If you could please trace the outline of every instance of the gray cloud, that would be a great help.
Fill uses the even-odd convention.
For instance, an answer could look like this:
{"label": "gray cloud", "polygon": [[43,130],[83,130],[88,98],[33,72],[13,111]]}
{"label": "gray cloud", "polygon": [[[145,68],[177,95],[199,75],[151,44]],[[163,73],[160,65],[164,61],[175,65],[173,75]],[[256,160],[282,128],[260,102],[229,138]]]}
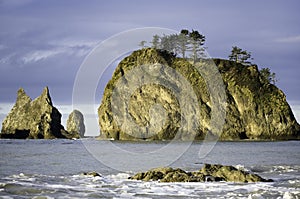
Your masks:
{"label": "gray cloud", "polygon": [[97,43],[97,41],[80,41],[72,40],[74,41],[68,40],[70,41],[65,40],[67,41],[53,41],[48,43],[50,43],[49,48],[41,50],[38,49],[30,52],[24,55],[21,59],[24,64],[29,64],[33,62],[37,62],[41,60],[45,60],[50,58],[54,58],[58,55],[61,55],[76,56],[80,58],[85,56],[94,48]]}
{"label": "gray cloud", "polygon": [[69,1],[50,1],[28,0],[24,1],[12,0],[1,0],[0,5],[0,92],[1,90],[0,101],[14,102],[17,89],[22,86],[33,97],[39,95],[43,87],[48,85],[53,99],[59,102],[71,102],[73,83],[78,69],[84,58],[98,43],[115,34],[128,29],[149,26],[157,26],[179,30],[183,28],[200,30],[207,38],[206,45],[211,56],[226,58],[234,44],[252,52],[254,62],[261,66],[270,67],[277,75],[280,80],[277,85],[287,94],[287,98],[291,100],[300,100],[300,81],[297,75],[300,71],[298,64],[300,51],[299,44],[300,27],[297,25],[300,14],[297,10],[300,4],[297,0],[287,2],[279,1],[240,1],[236,0],[222,1],[200,1],[196,0],[184,1],[153,1],[149,2],[113,0],[109,1],[92,1],[88,3],[79,0]]}
{"label": "gray cloud", "polygon": [[300,35],[295,35],[297,36],[292,36],[276,39],[275,41],[282,43],[299,43],[300,41]]}

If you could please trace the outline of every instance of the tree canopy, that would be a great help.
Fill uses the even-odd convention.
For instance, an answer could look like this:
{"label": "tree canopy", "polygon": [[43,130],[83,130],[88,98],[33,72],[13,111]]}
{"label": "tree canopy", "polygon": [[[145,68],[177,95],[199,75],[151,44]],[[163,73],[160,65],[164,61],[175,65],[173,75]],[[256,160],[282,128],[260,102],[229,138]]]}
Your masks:
{"label": "tree canopy", "polygon": [[[246,51],[247,50],[242,50],[242,49],[236,46],[233,46],[231,52],[231,53],[229,56],[229,60],[234,61],[238,63],[247,64],[251,64],[250,59],[253,60],[253,58],[251,58],[251,53]],[[270,68],[262,68],[260,71],[261,76],[261,80],[264,84],[269,83],[276,85],[274,84],[277,82],[276,75],[274,72],[271,72]]]}
{"label": "tree canopy", "polygon": [[154,35],[152,41],[149,43],[151,43],[153,48],[165,50],[183,58],[192,58],[195,62],[199,57],[203,56],[203,52],[205,48],[203,46],[205,42],[205,36],[199,33],[199,31],[195,30],[190,31],[185,29],[182,29],[179,34],[164,35],[162,36]]}
{"label": "tree canopy", "polygon": [[260,71],[260,72],[262,79],[263,83],[270,83],[275,85],[276,81],[277,83],[276,74],[273,72],[271,72],[270,68],[262,68]]}
{"label": "tree canopy", "polygon": [[[204,45],[206,40],[205,36],[199,33],[199,31],[195,30],[190,31],[186,29],[182,29],[179,34],[175,34],[159,36],[160,35],[154,35],[151,42],[152,48],[158,49],[165,50],[172,54],[176,56],[180,56],[183,58],[188,58],[193,59],[194,63],[201,57],[205,57],[205,49]],[[250,65],[251,64],[250,60],[253,60],[251,53],[236,46],[233,46],[231,52],[229,56],[229,60],[246,65]],[[260,70],[261,78],[262,83],[268,83],[275,84],[277,81],[275,72],[271,72],[269,68],[263,68]],[[138,44],[143,48],[147,46],[144,45],[148,42],[146,41],[142,41]]]}
{"label": "tree canopy", "polygon": [[233,46],[231,52],[232,53],[228,56],[229,58],[229,60],[234,61],[238,63],[246,64],[250,64],[252,63],[248,60],[252,60],[251,56],[251,52],[247,52],[246,50],[242,50],[242,49],[236,46]]}

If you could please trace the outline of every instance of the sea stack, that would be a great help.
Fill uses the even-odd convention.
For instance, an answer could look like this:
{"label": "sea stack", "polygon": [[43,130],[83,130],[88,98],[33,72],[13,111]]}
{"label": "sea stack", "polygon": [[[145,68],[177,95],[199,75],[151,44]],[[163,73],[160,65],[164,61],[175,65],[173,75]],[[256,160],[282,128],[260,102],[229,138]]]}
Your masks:
{"label": "sea stack", "polygon": [[76,110],[73,110],[70,114],[67,121],[67,131],[70,132],[81,135],[80,136],[80,137],[84,137],[85,129],[84,119],[83,115],[80,111]]}
{"label": "sea stack", "polygon": [[[222,131],[215,134],[212,130],[215,121],[210,121],[212,114],[212,100],[207,82],[202,75],[188,59],[179,58],[166,51],[150,48],[143,49],[135,51],[120,62],[107,85],[104,92],[101,104],[98,110],[100,130],[100,138],[119,140],[168,140],[176,138],[180,140],[195,139],[203,139],[208,135],[219,136],[219,140],[279,140],[300,139],[300,127],[296,120],[283,92],[270,82],[266,81],[255,64],[244,64],[222,59],[208,59],[198,62],[200,68],[210,67],[206,64],[209,60],[215,64],[211,67],[216,67],[223,81],[226,98],[222,104],[226,104],[224,109],[225,115]],[[191,108],[183,118],[180,102],[187,103],[186,96],[178,93],[189,89],[196,94],[199,120],[190,124],[196,126],[191,128],[193,132],[180,132],[180,138],[175,134],[182,124],[195,116],[196,111]],[[142,84],[133,90],[130,82],[136,82],[151,77],[154,73],[150,70],[159,70],[159,84]],[[130,126],[133,122],[138,127],[143,126],[147,127],[150,123],[161,124],[160,129],[151,135],[146,127],[144,132],[140,131],[134,132],[135,129]],[[113,96],[117,96],[120,90],[131,91],[128,95],[120,95],[116,98],[117,104],[112,103]],[[179,75],[191,85],[186,88],[178,79]],[[207,79],[213,79],[215,74],[205,74]],[[166,88],[163,84],[173,85],[173,90]],[[142,71],[137,75],[130,75],[135,71]],[[177,76],[170,73],[171,69],[177,72]],[[149,64],[153,66],[146,70],[144,66]],[[125,120],[120,117],[125,115],[129,118]],[[155,67],[160,64],[167,67]],[[153,117],[159,114],[165,117],[160,117]],[[152,118],[157,120],[152,123]]]}
{"label": "sea stack", "polygon": [[53,106],[48,87],[45,87],[41,95],[33,100],[26,94],[23,88],[19,88],[17,95],[17,99],[15,104],[3,122],[0,136],[1,138],[20,139],[43,139],[66,138],[76,138],[80,136],[77,134],[71,134],[67,132],[61,124],[61,114],[58,109]]}

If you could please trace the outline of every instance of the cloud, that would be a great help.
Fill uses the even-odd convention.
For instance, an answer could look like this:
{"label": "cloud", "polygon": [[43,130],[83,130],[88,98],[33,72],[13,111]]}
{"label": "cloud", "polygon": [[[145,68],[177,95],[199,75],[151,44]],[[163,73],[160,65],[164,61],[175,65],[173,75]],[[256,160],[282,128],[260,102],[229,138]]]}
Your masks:
{"label": "cloud", "polygon": [[62,49],[55,49],[51,50],[41,50],[33,51],[27,54],[23,57],[20,59],[22,60],[24,64],[26,64],[39,61],[42,60],[47,59],[56,55],[60,54],[64,52]]}
{"label": "cloud", "polygon": [[276,39],[276,42],[285,43],[296,43],[300,42],[300,35],[296,35],[298,36],[293,36],[287,37]]}
{"label": "cloud", "polygon": [[52,41],[48,43],[51,45],[57,46],[64,49],[66,53],[80,57],[86,56],[97,44],[100,41],[90,40],[71,39],[63,39],[65,40],[56,41]]}
{"label": "cloud", "polygon": [[44,50],[35,50],[28,53],[24,55],[21,59],[24,64],[27,64],[36,62],[52,58],[59,55],[74,55],[78,57],[81,57],[86,56],[97,43],[98,42],[92,41],[85,41],[67,40],[64,40],[60,41],[52,41],[48,43],[48,48],[50,49]]}
{"label": "cloud", "polygon": [[10,103],[2,103],[0,109],[0,114],[5,115],[9,113],[9,112],[12,108],[14,104]]}
{"label": "cloud", "polygon": [[66,39],[60,40],[56,40],[49,42],[49,44],[59,46],[69,47],[72,48],[85,47],[83,48],[88,47],[90,48],[95,46],[98,42],[99,41],[89,40],[91,41],[87,40],[73,39],[68,39],[67,37]]}
{"label": "cloud", "polygon": [[6,65],[10,65],[15,66],[20,65],[22,66],[26,64],[30,64],[41,61],[45,61],[48,59],[54,58],[61,55],[70,56],[75,56],[81,58],[87,55],[99,42],[98,40],[86,40],[71,38],[67,38],[60,40],[52,40],[46,43],[38,43],[32,46],[28,46],[25,48],[17,48],[16,50],[14,46],[8,47],[4,45],[0,44],[0,51],[2,51],[0,55],[0,64],[2,68]]}
{"label": "cloud", "polygon": [[12,58],[17,54],[14,53],[12,53],[8,55],[1,58],[0,59],[0,64],[3,65],[10,63],[12,62],[10,61],[14,59]]}

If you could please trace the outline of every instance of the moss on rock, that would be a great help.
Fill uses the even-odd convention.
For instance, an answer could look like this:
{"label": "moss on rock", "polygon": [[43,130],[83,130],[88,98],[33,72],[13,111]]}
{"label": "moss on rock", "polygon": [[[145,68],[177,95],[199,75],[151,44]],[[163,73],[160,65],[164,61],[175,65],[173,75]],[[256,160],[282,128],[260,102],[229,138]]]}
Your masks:
{"label": "moss on rock", "polygon": [[260,176],[256,174],[250,173],[240,169],[238,169],[232,166],[227,166],[216,164],[205,164],[199,171],[187,172],[179,168],[175,169],[168,167],[158,168],[152,169],[146,172],[141,172],[129,177],[129,179],[136,180],[148,181],[171,182],[202,182],[215,181],[238,182],[246,183],[251,182],[272,182],[272,179],[265,179]]}
{"label": "moss on rock", "polygon": [[[204,139],[206,135],[211,134],[216,137],[211,130],[213,123],[211,123],[212,105],[210,92],[203,76],[213,82],[216,74],[206,73],[200,74],[199,69],[198,71],[188,59],[178,58],[168,52],[150,48],[145,48],[140,50],[135,51],[130,55],[122,60],[117,67],[111,79],[106,86],[100,107],[98,108],[99,122],[101,132],[99,137],[105,139],[126,140],[158,140],[179,139],[183,140],[196,139]],[[260,140],[277,140],[300,139],[300,127],[295,118],[283,92],[274,85],[264,82],[256,65],[245,65],[231,61],[219,59],[208,59],[198,63],[200,71],[209,65],[213,60],[222,77],[226,94],[226,116],[223,130],[220,135],[220,140],[239,140],[243,139]],[[117,88],[121,85],[124,90],[131,91],[130,82],[137,81],[141,78],[151,76],[151,70],[160,70],[162,76],[158,77],[161,84],[149,84],[141,85],[131,93],[130,99],[120,95],[118,99],[118,105],[112,103],[112,97]],[[129,132],[131,128],[124,122],[117,122],[119,116],[115,114],[113,110],[118,112],[127,111],[132,120],[139,126],[146,127],[151,123],[157,124],[160,128],[154,126],[153,129],[158,129],[155,134],[151,133],[148,128],[143,132],[138,130]],[[197,98],[197,106],[190,110],[188,115],[183,118],[182,102],[191,103],[183,98],[189,96],[180,96],[178,93],[191,88]],[[171,73],[163,67],[154,67],[148,71],[144,70],[143,66],[149,64],[151,65],[160,64],[169,68],[175,71],[184,79],[188,82],[189,88],[185,86],[179,81],[180,77]],[[192,125],[188,132],[178,132],[178,129],[188,120],[198,118]],[[151,121],[151,111],[158,114],[157,120]],[[129,76],[127,75],[139,68],[142,72]],[[162,108],[157,107],[153,109],[151,108],[158,103]],[[173,91],[163,85],[171,85]],[[195,110],[199,108],[199,113]]]}

